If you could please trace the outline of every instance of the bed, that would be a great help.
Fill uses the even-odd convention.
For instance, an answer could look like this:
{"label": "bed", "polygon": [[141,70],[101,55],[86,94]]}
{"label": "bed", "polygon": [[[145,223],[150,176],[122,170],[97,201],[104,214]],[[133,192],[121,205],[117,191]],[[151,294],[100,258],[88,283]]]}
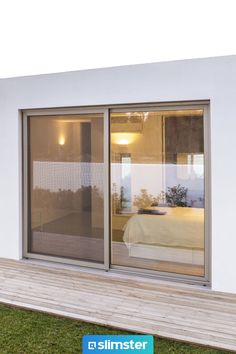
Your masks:
{"label": "bed", "polygon": [[129,256],[134,257],[186,263],[200,265],[204,264],[204,208],[185,208],[177,207],[175,208],[158,208],[167,214],[163,215],[134,214],[124,226],[124,234],[123,239],[129,250]]}

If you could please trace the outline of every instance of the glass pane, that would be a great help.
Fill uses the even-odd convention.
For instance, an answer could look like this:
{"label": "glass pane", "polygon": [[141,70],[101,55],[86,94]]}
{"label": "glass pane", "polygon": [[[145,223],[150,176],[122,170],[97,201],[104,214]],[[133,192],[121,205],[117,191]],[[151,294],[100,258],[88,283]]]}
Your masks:
{"label": "glass pane", "polygon": [[196,276],[204,276],[204,155],[203,110],[171,110],[158,112],[117,112],[111,114],[111,169],[112,227],[112,264]]}
{"label": "glass pane", "polygon": [[29,251],[35,253],[104,263],[104,224],[103,175],[104,168],[103,151],[103,114],[90,114],[88,115],[56,116],[35,116],[29,118],[29,147],[30,181],[31,227],[29,241]]}

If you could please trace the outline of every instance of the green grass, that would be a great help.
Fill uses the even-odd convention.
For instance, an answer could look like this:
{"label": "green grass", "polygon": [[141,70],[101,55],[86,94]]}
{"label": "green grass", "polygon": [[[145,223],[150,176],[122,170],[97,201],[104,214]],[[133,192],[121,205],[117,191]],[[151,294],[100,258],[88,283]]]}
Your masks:
{"label": "green grass", "polygon": [[[127,332],[111,329],[105,327],[92,324],[31,311],[0,305],[0,354],[71,354],[82,353],[82,336],[88,334],[129,334]],[[155,353],[182,354],[190,353],[211,354],[218,354],[229,353],[225,351],[200,347],[178,342],[155,338]]]}

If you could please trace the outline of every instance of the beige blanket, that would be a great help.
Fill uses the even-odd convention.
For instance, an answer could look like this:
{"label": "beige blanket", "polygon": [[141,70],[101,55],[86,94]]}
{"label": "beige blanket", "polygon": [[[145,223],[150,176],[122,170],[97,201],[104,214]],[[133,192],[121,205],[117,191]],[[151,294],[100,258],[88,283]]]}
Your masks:
{"label": "beige blanket", "polygon": [[186,248],[197,249],[204,249],[204,209],[198,208],[185,208],[177,207],[175,208],[160,208],[160,210],[164,210],[168,213],[165,215],[157,215],[137,214],[132,216],[128,221],[124,227],[124,242],[128,245],[140,243],[147,244],[156,244],[161,246]]}

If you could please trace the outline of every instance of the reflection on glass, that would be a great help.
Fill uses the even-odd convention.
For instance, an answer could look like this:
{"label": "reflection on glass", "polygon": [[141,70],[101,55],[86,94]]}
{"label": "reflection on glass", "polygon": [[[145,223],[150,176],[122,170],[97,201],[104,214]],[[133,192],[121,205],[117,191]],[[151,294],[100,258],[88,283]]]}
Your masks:
{"label": "reflection on glass", "polygon": [[146,112],[117,112],[111,114],[111,159],[112,239],[112,264],[138,268],[198,276],[204,276],[204,150],[203,127],[203,110],[179,110],[178,111]]}
{"label": "reflection on glass", "polygon": [[91,115],[55,116],[35,116],[29,118],[29,149],[30,181],[31,227],[29,241],[29,251],[33,253],[78,259],[88,261],[103,262],[104,256],[103,252],[104,246],[103,175],[103,115],[99,114]]}

